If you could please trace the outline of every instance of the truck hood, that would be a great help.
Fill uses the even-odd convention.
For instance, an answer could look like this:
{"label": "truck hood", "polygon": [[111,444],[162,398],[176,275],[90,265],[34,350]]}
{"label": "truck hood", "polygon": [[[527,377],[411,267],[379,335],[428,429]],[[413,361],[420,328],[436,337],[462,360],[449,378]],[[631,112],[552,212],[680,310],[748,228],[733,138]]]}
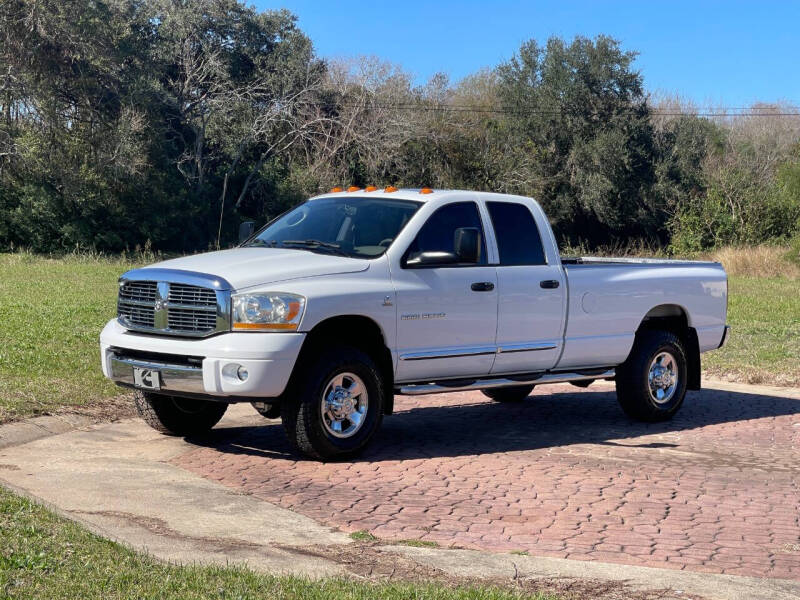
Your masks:
{"label": "truck hood", "polygon": [[209,274],[224,278],[237,290],[264,284],[268,284],[302,278],[364,271],[369,268],[369,260],[322,254],[305,250],[274,248],[238,248],[234,249],[188,256],[157,263],[144,268],[165,268]]}

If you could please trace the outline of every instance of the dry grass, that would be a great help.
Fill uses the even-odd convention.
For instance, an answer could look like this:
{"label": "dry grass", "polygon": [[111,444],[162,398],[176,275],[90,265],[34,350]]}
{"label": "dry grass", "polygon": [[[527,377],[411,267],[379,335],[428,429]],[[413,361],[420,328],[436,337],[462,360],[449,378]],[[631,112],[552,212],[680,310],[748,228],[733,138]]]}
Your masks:
{"label": "dry grass", "polygon": [[728,275],[766,278],[779,277],[794,279],[800,278],[800,265],[789,260],[789,253],[793,251],[786,247],[765,245],[745,247],[727,247],[716,250],[701,257],[705,259],[717,261],[722,263]]}

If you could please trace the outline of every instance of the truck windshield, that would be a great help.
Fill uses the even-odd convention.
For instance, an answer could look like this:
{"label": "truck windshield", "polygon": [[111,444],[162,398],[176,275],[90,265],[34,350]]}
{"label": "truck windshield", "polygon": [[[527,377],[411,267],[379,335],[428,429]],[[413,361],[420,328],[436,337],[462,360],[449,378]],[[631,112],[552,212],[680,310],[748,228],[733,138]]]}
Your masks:
{"label": "truck windshield", "polygon": [[276,247],[297,248],[361,258],[373,258],[384,254],[398,234],[418,209],[421,203],[412,201],[361,197],[329,197],[305,202],[267,225],[253,238],[246,243],[245,247]]}

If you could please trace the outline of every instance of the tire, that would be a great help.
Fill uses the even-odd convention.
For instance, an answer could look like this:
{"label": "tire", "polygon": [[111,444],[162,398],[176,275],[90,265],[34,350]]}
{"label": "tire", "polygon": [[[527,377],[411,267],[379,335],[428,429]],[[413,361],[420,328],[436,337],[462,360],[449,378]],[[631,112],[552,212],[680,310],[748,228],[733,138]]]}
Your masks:
{"label": "tire", "polygon": [[191,436],[208,432],[220,421],[228,407],[226,403],[157,394],[136,390],[134,397],[136,408],[139,415],[150,427],[164,434],[178,436]]}
{"label": "tire", "polygon": [[[645,330],[637,334],[631,353],[626,361],[616,371],[616,388],[618,400],[624,412],[632,419],[647,422],[656,422],[668,420],[676,413],[682,404],[687,390],[687,363],[686,354],[681,340],[671,332],[656,330]],[[650,382],[651,370],[655,383],[651,386]],[[673,385],[665,385],[673,381]]]}
{"label": "tire", "polygon": [[505,403],[511,403],[520,402],[529,396],[535,385],[521,385],[519,386],[515,386],[500,388],[484,390],[481,392],[486,396],[495,401]]}
{"label": "tire", "polygon": [[[308,458],[326,461],[347,459],[356,456],[367,446],[382,422],[384,400],[383,385],[379,371],[372,359],[361,351],[350,347],[338,347],[319,353],[308,361],[308,367],[300,373],[292,390],[281,403],[281,418],[288,438],[293,448]],[[360,392],[350,397],[347,392],[355,383]],[[356,413],[363,409],[363,415],[355,422]]]}
{"label": "tire", "polygon": [[266,419],[275,419],[281,417],[281,409],[279,403],[257,402],[251,402],[253,408]]}

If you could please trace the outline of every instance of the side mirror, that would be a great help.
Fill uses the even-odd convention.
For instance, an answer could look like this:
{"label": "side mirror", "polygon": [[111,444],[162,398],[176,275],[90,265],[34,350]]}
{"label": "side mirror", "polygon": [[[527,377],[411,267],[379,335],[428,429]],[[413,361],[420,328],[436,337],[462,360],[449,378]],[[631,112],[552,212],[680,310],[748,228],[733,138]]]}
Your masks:
{"label": "side mirror", "polygon": [[255,230],[255,222],[251,221],[245,221],[240,224],[239,229],[239,243],[242,243],[252,236]]}
{"label": "side mirror", "polygon": [[454,235],[454,245],[455,253],[458,258],[458,262],[470,264],[477,264],[480,260],[480,231],[476,228],[466,227],[456,229]]}

